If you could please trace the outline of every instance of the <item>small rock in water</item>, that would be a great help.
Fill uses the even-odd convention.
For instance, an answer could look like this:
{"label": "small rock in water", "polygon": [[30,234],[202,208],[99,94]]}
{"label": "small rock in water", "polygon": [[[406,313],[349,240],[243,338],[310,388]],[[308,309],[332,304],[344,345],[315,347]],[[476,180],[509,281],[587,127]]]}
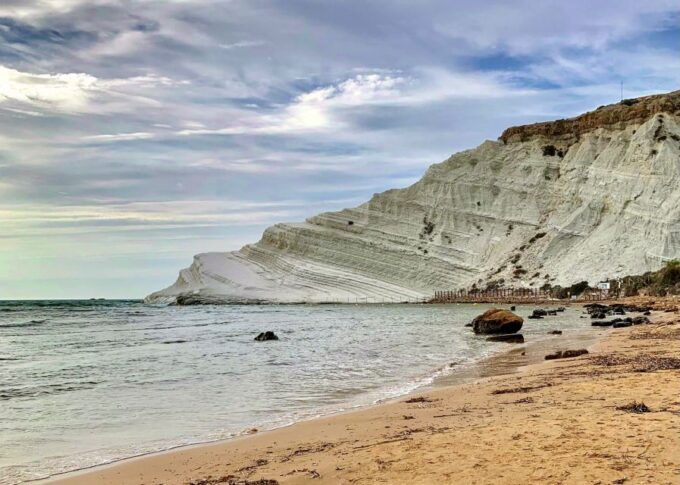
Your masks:
{"label": "small rock in water", "polygon": [[560,330],[552,330],[554,331],[550,331],[549,334],[554,335],[562,335],[563,332]]}
{"label": "small rock in water", "polygon": [[278,336],[273,332],[271,331],[267,331],[259,334],[254,340],[257,341],[262,341],[279,340]]}
{"label": "small rock in water", "polygon": [[524,338],[522,334],[510,334],[508,335],[499,335],[487,337],[487,341],[495,342],[518,343],[524,343]]}
{"label": "small rock in water", "polygon": [[532,316],[536,316],[541,317],[548,315],[548,313],[546,310],[542,309],[534,309],[532,313]]}
{"label": "small rock in water", "polygon": [[613,328],[622,328],[632,326],[632,322],[626,321],[621,321],[619,322],[613,323]]}

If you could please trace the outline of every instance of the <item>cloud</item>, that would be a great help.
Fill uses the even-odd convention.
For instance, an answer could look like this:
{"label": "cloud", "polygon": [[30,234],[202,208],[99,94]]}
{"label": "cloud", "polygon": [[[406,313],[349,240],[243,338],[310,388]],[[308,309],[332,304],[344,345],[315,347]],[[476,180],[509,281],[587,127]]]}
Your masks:
{"label": "cloud", "polygon": [[518,88],[509,83],[504,83],[503,76],[492,74],[481,75],[461,72],[452,72],[442,69],[424,68],[414,72],[417,78],[375,73],[356,75],[335,84],[318,87],[298,95],[288,104],[275,113],[254,114],[243,114],[239,122],[227,127],[215,128],[189,127],[176,133],[183,136],[195,135],[290,134],[345,129],[350,128],[351,123],[347,116],[354,108],[363,111],[372,106],[397,106],[420,105],[454,99],[482,99],[529,95],[533,90]]}
{"label": "cloud", "polygon": [[15,101],[44,108],[75,112],[81,111],[89,102],[93,95],[98,90],[97,84],[98,80],[94,77],[83,73],[57,74],[32,74],[5,67],[0,65],[0,101]]}
{"label": "cloud", "polygon": [[45,114],[40,112],[15,108],[11,108],[7,107],[5,108],[1,108],[6,111],[7,111],[21,115],[37,117],[45,116]]}
{"label": "cloud", "polygon": [[144,132],[136,132],[132,133],[104,134],[96,135],[92,135],[81,138],[87,141],[98,141],[109,142],[122,141],[143,140],[150,139],[154,137],[154,133]]}
{"label": "cloud", "polygon": [[256,47],[261,46],[267,44],[263,41],[253,41],[244,40],[231,43],[220,44],[219,47],[226,50],[237,49],[251,47]]}
{"label": "cloud", "polygon": [[[153,98],[139,94],[140,90],[151,90],[156,87],[187,83],[187,81],[176,82],[166,77],[158,76],[139,76],[123,79],[101,79],[85,73],[36,74],[17,70],[0,65],[0,102],[14,102],[23,105],[28,105],[44,110],[75,114],[90,112],[103,113],[110,109],[119,111],[126,102],[132,105],[157,103]],[[29,114],[25,109],[23,114]],[[17,110],[18,108],[6,108]],[[33,110],[33,114],[39,113]]]}

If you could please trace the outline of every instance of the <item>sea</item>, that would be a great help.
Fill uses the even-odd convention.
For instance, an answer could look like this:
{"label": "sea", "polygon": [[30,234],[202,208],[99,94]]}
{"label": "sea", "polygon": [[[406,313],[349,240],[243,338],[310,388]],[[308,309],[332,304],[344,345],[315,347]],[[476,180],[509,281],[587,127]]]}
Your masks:
{"label": "sea", "polygon": [[[482,305],[436,305],[404,304],[163,306],[132,300],[81,300],[77,301],[0,301],[0,484],[15,484],[180,446],[225,439],[257,430],[271,429],[318,416],[358,408],[435,385],[438,380],[470,368],[513,345],[488,342],[464,326],[489,306]],[[529,342],[550,338],[548,330],[589,332],[589,320],[581,318],[581,309],[573,308],[545,320],[525,320],[524,335]],[[259,342],[253,338],[263,331],[274,331],[280,340]],[[518,307],[517,312],[526,317],[533,307]]]}

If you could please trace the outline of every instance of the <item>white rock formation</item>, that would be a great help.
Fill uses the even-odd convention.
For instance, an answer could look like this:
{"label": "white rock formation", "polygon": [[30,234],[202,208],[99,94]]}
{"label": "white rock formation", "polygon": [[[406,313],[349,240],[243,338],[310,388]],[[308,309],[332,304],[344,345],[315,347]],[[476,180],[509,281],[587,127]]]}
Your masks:
{"label": "white rock formation", "polygon": [[507,129],[499,141],[486,141],[476,149],[464,151],[430,167],[422,179],[411,187],[383,192],[357,208],[317,215],[302,223],[276,225],[267,229],[260,241],[235,252],[199,254],[173,285],[146,298],[150,302],[173,301],[181,294],[186,301],[255,302],[399,301],[431,296],[437,290],[459,289],[501,280],[504,287],[539,287],[547,282],[565,286],[583,280],[593,283],[603,279],[658,269],[665,260],[680,257],[680,118],[680,92],[604,107],[574,119]]}

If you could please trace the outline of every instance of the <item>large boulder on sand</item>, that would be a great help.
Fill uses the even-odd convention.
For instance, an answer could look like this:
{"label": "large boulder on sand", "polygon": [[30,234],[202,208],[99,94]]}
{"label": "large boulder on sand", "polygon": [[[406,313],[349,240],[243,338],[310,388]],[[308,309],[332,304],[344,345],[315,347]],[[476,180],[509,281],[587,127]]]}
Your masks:
{"label": "large boulder on sand", "polygon": [[510,311],[501,309],[490,309],[474,319],[472,322],[473,331],[478,334],[509,334],[518,332],[522,327],[523,323],[523,319]]}

